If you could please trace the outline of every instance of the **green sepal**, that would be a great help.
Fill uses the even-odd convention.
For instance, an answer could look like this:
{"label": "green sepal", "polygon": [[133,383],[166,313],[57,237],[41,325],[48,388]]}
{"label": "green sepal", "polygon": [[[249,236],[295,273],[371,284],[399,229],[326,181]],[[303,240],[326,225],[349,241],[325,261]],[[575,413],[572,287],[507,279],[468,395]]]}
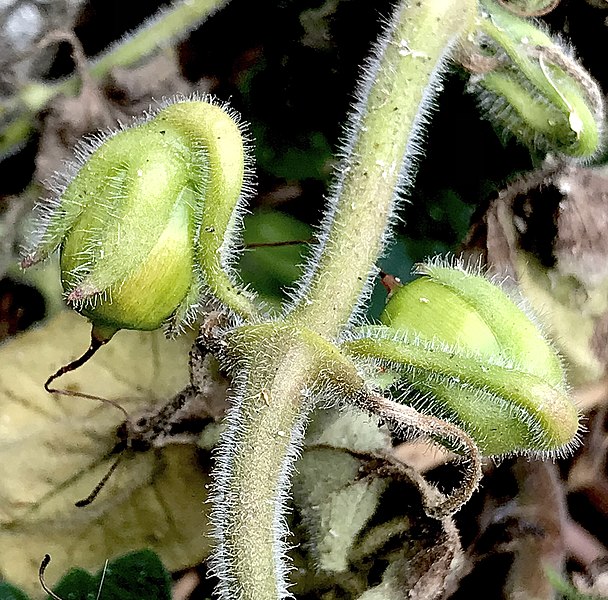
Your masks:
{"label": "green sepal", "polygon": [[145,262],[167,228],[178,205],[184,207],[184,222],[180,224],[187,232],[192,210],[189,205],[192,195],[187,188],[190,182],[182,166],[190,161],[188,151],[175,133],[160,127],[156,121],[151,121],[133,129],[122,131],[104,142],[85,164],[63,193],[62,202],[68,202],[75,197],[82,198],[86,205],[62,242],[62,269],[66,291],[75,292],[81,287],[83,297],[88,296],[87,289],[99,293],[121,284]]}
{"label": "green sepal", "polygon": [[[176,203],[164,229],[149,252],[145,260],[128,276],[102,291],[97,291],[89,301],[86,296],[79,305],[77,296],[73,301],[83,314],[88,317],[95,323],[101,323],[122,329],[153,330],[158,328],[170,317],[186,298],[190,289],[195,284],[194,265],[194,254],[191,242],[188,207],[184,204]],[[89,278],[79,285],[83,286],[98,273],[98,269],[94,268]],[[105,265],[100,259],[97,264]],[[62,267],[66,264],[62,257]],[[100,294],[101,300],[96,299]]]}
{"label": "green sepal", "polygon": [[237,245],[240,240],[239,231],[242,225],[243,200],[249,191],[250,181],[249,168],[242,128],[236,116],[225,107],[205,102],[182,102],[169,105],[156,117],[160,125],[166,123],[179,131],[194,153],[199,153],[199,159],[204,165],[204,170],[195,170],[194,175],[200,180],[201,173],[205,176],[199,184],[199,198],[205,197],[197,206],[197,219],[196,260],[205,285],[214,297],[242,316],[251,317],[257,312],[252,303],[252,295],[243,287],[238,284],[232,271]]}
{"label": "green sepal", "polygon": [[497,455],[521,452],[557,453],[566,451],[576,443],[579,424],[578,413],[569,396],[561,359],[532,317],[499,286],[491,282],[478,271],[467,269],[457,261],[452,267],[438,261],[416,267],[422,277],[393,291],[381,316],[384,326],[361,328],[354,339],[343,344],[346,351],[368,359],[372,378],[377,385],[391,390],[393,396],[423,412],[457,424],[473,438],[485,455]]}
{"label": "green sepal", "polygon": [[253,298],[232,271],[231,263],[239,238],[240,214],[248,183],[246,172],[247,163],[241,127],[231,111],[206,99],[173,102],[131,127],[96,141],[90,149],[81,148],[81,166],[59,195],[44,222],[39,244],[23,261],[23,267],[31,266],[60,246],[62,282],[68,302],[97,326],[112,329],[154,330],[167,322],[174,332],[190,321],[201,294],[207,293],[242,317],[249,318],[258,313]]}
{"label": "green sepal", "polygon": [[344,343],[344,349],[355,356],[371,359],[371,371],[390,372],[395,375],[391,387],[398,400],[414,405],[420,412],[433,414],[445,420],[454,422],[472,437],[484,455],[497,455],[526,452],[545,453],[564,453],[576,442],[579,425],[578,412],[565,391],[551,385],[543,378],[506,366],[491,363],[487,358],[438,343],[426,342],[416,338],[410,339],[387,327],[377,326],[361,329],[358,333],[361,337]]}

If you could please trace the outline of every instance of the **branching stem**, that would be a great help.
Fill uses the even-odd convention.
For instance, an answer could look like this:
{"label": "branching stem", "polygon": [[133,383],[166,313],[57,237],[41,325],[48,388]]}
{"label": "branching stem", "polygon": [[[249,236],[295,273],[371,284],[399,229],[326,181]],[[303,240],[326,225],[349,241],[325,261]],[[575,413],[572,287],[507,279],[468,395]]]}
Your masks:
{"label": "branching stem", "polygon": [[[439,76],[459,35],[470,26],[477,6],[475,0],[427,0],[423,2],[401,2],[368,65],[357,95],[358,103],[348,125],[349,144],[345,150],[317,249],[299,286],[286,327],[276,324],[275,336],[265,331],[258,342],[242,328],[227,338],[226,364],[232,363],[242,375],[236,383],[234,405],[228,416],[228,428],[218,448],[219,464],[215,474],[214,521],[218,545],[212,567],[220,579],[219,594],[221,600],[276,600],[288,597],[284,512],[290,471],[301,446],[305,422],[324,372],[332,372],[331,362],[339,363],[339,350],[318,352],[319,343],[335,339],[352,318],[370,284],[395,208],[398,187],[411,183],[413,172],[412,158],[417,154],[421,128],[431,107],[431,100],[439,88]],[[345,371],[340,396],[355,402],[362,397],[354,389],[361,381],[353,367],[353,378]]]}

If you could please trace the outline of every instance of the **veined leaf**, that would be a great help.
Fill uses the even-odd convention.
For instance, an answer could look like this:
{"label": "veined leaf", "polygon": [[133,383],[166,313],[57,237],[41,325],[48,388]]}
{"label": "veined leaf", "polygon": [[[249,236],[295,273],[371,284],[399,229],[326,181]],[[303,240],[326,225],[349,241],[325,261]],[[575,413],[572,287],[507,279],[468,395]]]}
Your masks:
{"label": "veined leaf", "polygon": [[[66,311],[41,328],[23,334],[0,347],[0,572],[7,580],[40,597],[37,571],[45,552],[53,556],[53,573],[60,575],[73,566],[97,571],[107,559],[144,546],[156,551],[168,569],[175,570],[197,563],[208,555],[209,542],[205,535],[207,524],[205,509],[207,476],[197,463],[197,448],[179,445],[142,453],[128,453],[96,500],[85,508],[75,508],[74,502],[87,496],[109,468],[115,457],[109,455],[117,441],[116,430],[124,418],[116,408],[90,400],[49,395],[42,387],[47,376],[78,353],[89,332],[85,319]],[[165,341],[161,333],[119,332],[112,344],[102,349],[90,363],[59,381],[64,387],[118,401],[131,414],[164,402],[188,383],[188,340]],[[51,572],[47,583],[55,584]]]}

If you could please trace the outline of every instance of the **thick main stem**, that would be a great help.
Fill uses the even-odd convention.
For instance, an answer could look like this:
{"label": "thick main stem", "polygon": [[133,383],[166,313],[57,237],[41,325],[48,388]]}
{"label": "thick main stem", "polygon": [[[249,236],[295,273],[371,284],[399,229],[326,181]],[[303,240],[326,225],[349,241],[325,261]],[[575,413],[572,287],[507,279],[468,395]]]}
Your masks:
{"label": "thick main stem", "polygon": [[[220,579],[218,589],[221,600],[275,600],[288,597],[284,538],[287,532],[282,514],[292,467],[301,445],[306,416],[313,404],[308,394],[316,388],[322,371],[331,371],[330,365],[321,366],[318,359],[326,352],[314,352],[304,330],[325,340],[334,338],[346,326],[361,300],[382,247],[395,202],[395,189],[412,178],[411,158],[416,152],[420,127],[430,107],[430,100],[438,89],[438,75],[453,44],[472,18],[476,5],[475,0],[426,0],[401,4],[376,50],[358,94],[359,102],[348,127],[352,138],[339,171],[341,175],[334,187],[332,204],[325,220],[321,244],[308,269],[309,275],[300,282],[299,296],[287,321],[294,333],[272,336],[267,333],[259,340],[239,339],[239,329],[227,338],[228,354],[237,355],[226,362],[245,364],[246,378],[235,386],[239,393],[229,414],[228,428],[220,444],[214,503],[215,533],[218,545],[213,561],[214,572]],[[339,393],[352,399],[353,393],[346,380]],[[268,324],[279,334],[282,324]],[[404,159],[409,166],[403,172]]]}
{"label": "thick main stem", "polygon": [[358,102],[346,129],[348,140],[345,155],[337,170],[339,176],[334,188],[320,244],[309,266],[309,275],[300,282],[299,299],[294,308],[292,319],[328,337],[336,336],[349,320],[363,298],[376,262],[383,249],[387,229],[394,212],[399,190],[411,185],[420,148],[422,130],[432,106],[433,99],[440,87],[440,77],[456,39],[472,21],[476,7],[475,0],[425,0],[421,2],[402,2],[367,65],[357,94]]}
{"label": "thick main stem", "polygon": [[[272,323],[240,327],[226,337],[226,363],[235,359],[246,374],[235,382],[235,399],[227,420],[227,428],[218,450],[218,468],[215,478],[214,508],[212,514],[217,542],[217,548],[212,560],[212,568],[220,580],[218,589],[221,600],[274,600],[288,596],[285,538],[288,533],[284,517],[285,508],[293,465],[301,447],[307,418],[319,394],[334,397],[342,394],[361,404],[365,385],[353,363],[326,339],[308,330]],[[244,348],[249,348],[248,356],[240,361],[237,354]]]}
{"label": "thick main stem", "polygon": [[285,565],[286,548],[284,538],[287,532],[283,514],[291,470],[302,442],[307,414],[313,405],[306,392],[310,384],[310,365],[314,361],[309,348],[288,338],[276,339],[269,338],[263,341],[246,365],[246,381],[236,386],[238,396],[228,418],[228,427],[218,451],[218,470],[216,474],[213,518],[218,547],[213,558],[212,569],[219,578],[218,590],[221,600],[274,600],[287,597],[287,569]]}

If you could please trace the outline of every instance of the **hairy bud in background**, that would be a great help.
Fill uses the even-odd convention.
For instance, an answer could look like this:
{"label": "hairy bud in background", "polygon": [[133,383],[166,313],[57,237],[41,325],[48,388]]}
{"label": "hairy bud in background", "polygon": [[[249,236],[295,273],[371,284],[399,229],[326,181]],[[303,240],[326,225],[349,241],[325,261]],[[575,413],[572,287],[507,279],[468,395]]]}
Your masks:
{"label": "hairy bud in background", "polygon": [[478,94],[480,107],[490,121],[530,147],[586,161],[593,159],[602,149],[605,113],[602,95],[596,83],[562,43],[553,39],[533,22],[511,13],[492,0],[483,0],[478,30],[474,43],[468,50],[472,59],[463,61],[485,65],[471,77],[470,90]]}

